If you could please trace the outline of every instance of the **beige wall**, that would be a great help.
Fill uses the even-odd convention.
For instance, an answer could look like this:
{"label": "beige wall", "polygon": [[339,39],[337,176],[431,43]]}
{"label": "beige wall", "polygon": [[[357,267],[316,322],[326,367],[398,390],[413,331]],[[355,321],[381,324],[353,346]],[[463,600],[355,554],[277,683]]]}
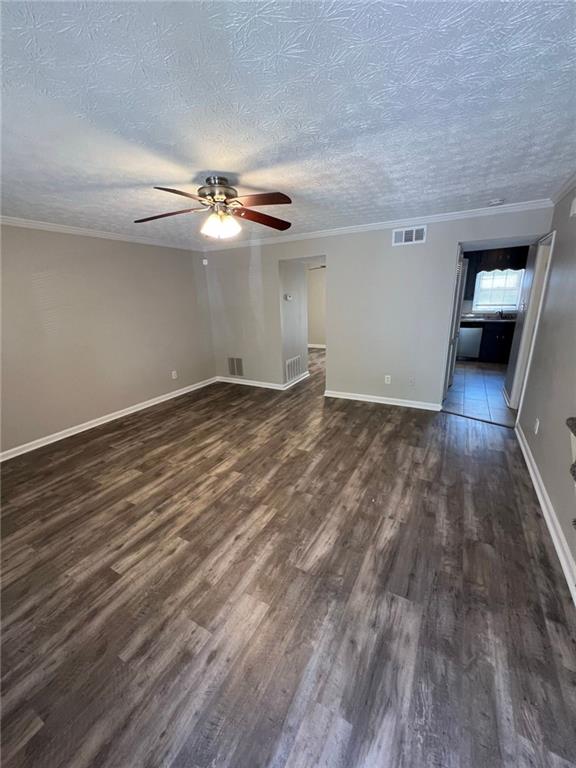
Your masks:
{"label": "beige wall", "polygon": [[249,249],[243,248],[225,251],[221,256],[217,251],[206,254],[209,263],[207,270],[216,375],[228,376],[227,357],[239,357],[243,359],[245,379],[283,384],[282,342],[281,335],[278,259],[264,259],[260,248]]}
{"label": "beige wall", "polygon": [[[326,332],[330,342],[327,358],[327,390],[434,403],[440,403],[458,242],[545,234],[550,229],[551,209],[519,213],[490,215],[428,225],[428,240],[423,246],[391,247],[391,230],[384,230],[208,252],[208,268],[203,268],[199,253],[4,226],[3,450],[14,447],[217,375],[227,376],[226,357],[243,357],[246,379],[282,384],[284,378],[279,261],[326,256]],[[180,371],[177,382],[169,378],[172,369]],[[384,385],[384,374],[392,375],[392,385]]]}
{"label": "beige wall", "polygon": [[[426,244],[401,247],[391,246],[391,229],[208,252],[208,272],[217,366],[223,365],[225,351],[249,358],[246,378],[282,383],[278,260],[326,255],[326,334],[330,342],[327,354],[327,389],[370,396],[395,398],[437,404],[441,402],[458,246],[459,242],[519,237],[536,238],[550,230],[552,208],[515,213],[503,213],[429,224]],[[392,375],[392,384],[384,385],[385,374]]]}
{"label": "beige wall", "polygon": [[[2,231],[3,284],[2,385],[3,389],[2,450],[6,450],[209,378],[214,374],[205,276],[200,257],[189,252],[94,238],[5,226]],[[178,380],[171,380],[171,370],[178,370]]]}
{"label": "beige wall", "polygon": [[[519,422],[537,466],[572,554],[576,559],[576,531],[570,522],[576,517],[576,500],[575,485],[568,472],[572,457],[570,435],[565,423],[567,417],[576,416],[576,216],[569,216],[571,202],[576,196],[575,187],[555,207],[552,227],[557,233],[551,262],[550,273],[524,397],[519,416]],[[534,424],[537,417],[540,421],[538,435],[534,435]]]}
{"label": "beige wall", "polygon": [[326,345],[326,268],[313,268],[307,270],[308,312],[308,343],[311,345]]}

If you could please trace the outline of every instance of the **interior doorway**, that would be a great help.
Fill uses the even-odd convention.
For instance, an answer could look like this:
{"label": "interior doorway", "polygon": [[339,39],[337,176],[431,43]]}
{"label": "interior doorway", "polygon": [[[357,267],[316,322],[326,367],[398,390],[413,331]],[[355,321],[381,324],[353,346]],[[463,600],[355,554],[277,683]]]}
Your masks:
{"label": "interior doorway", "polygon": [[322,258],[307,265],[307,303],[308,325],[308,350],[318,349],[326,350],[326,270],[325,257]]}
{"label": "interior doorway", "polygon": [[459,248],[449,348],[446,369],[443,411],[510,427],[515,425],[528,371],[554,245],[554,233],[550,233],[536,242],[490,242],[461,244]]}
{"label": "interior doorway", "polygon": [[326,258],[322,256],[307,263],[307,309],[308,333],[308,351],[309,369],[311,377],[320,382],[323,390],[325,389],[326,367],[326,277],[327,273],[326,264]]}
{"label": "interior doorway", "polygon": [[282,338],[282,362],[284,377],[284,384],[290,386],[301,379],[311,376],[316,380],[322,379],[321,387],[325,382],[326,338],[326,256],[321,256],[279,260],[281,334]]}

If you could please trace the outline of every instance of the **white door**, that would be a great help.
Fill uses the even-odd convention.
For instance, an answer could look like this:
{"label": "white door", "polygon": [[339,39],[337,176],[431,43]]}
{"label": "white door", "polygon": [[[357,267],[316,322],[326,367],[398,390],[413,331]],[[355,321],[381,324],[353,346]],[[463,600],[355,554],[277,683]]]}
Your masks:
{"label": "white door", "polygon": [[460,324],[468,264],[468,260],[464,259],[461,247],[459,246],[457,269],[452,316],[449,345],[443,395],[445,399],[448,388],[452,385],[456,360],[458,343],[460,331]]}
{"label": "white door", "polygon": [[521,340],[523,336],[527,310],[534,280],[537,257],[538,256],[539,244],[533,244],[529,249],[521,291],[513,337],[506,373],[506,377],[504,387],[505,394],[511,407],[517,407],[517,404],[512,406],[512,392],[515,375],[517,368],[521,367]]}
{"label": "white door", "polygon": [[524,292],[524,285],[515,329],[511,354],[516,352],[515,365],[509,365],[505,386],[505,390],[511,408],[518,409],[520,403],[528,370],[530,365],[535,338],[544,298],[555,239],[555,231],[547,235],[538,242],[534,264],[531,269],[527,269],[528,282]]}

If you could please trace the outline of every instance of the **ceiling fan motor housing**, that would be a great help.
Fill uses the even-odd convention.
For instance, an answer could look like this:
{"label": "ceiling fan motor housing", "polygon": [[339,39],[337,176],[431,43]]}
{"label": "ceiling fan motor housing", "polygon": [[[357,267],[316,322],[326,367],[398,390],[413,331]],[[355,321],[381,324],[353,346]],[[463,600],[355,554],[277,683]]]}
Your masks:
{"label": "ceiling fan motor housing", "polygon": [[197,193],[201,198],[210,199],[216,202],[223,202],[229,199],[236,198],[238,194],[237,190],[230,185],[227,177],[215,176],[210,176],[206,178],[205,185],[199,188]]}

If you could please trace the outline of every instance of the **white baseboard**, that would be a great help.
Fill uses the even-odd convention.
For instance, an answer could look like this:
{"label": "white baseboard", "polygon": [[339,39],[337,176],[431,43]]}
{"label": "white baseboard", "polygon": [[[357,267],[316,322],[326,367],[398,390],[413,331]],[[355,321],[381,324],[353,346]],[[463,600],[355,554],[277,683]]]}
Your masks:
{"label": "white baseboard", "polygon": [[568,546],[567,541],[560,525],[555,511],[526,438],[519,424],[514,428],[524,458],[549,531],[570,591],[573,601],[576,606],[576,562]]}
{"label": "white baseboard", "polygon": [[504,398],[508,408],[509,408],[514,411],[516,411],[516,419],[518,416],[518,404],[515,406],[511,404],[510,397],[508,393],[504,387],[503,386],[502,390]]}
{"label": "white baseboard", "polygon": [[283,390],[287,390],[302,381],[310,377],[310,372],[306,371],[299,376],[283,385]]}
{"label": "white baseboard", "polygon": [[323,396],[328,397],[366,402],[376,403],[418,409],[434,411],[440,411],[442,406],[438,403],[416,401],[394,398],[389,398],[381,396],[326,390]]}
{"label": "white baseboard", "polygon": [[314,344],[310,343],[306,346],[308,346],[308,349],[326,349],[326,344]]}
{"label": "white baseboard", "polygon": [[215,381],[223,383],[235,384],[247,386],[266,388],[266,389],[281,390],[285,387],[282,384],[271,382],[266,382],[254,380],[250,380],[239,377],[216,376]]}
{"label": "white baseboard", "polygon": [[296,379],[285,384],[281,384],[217,376],[136,404],[83,423],[46,436],[7,450],[0,453],[0,463],[15,457],[32,451],[120,418],[205,387],[218,382],[230,383],[285,391],[301,381],[307,378],[311,375],[307,371]]}
{"label": "white baseboard", "polygon": [[306,371],[294,380],[283,384],[272,382],[267,382],[234,377],[216,376],[215,381],[224,383],[237,384],[248,386],[277,390],[278,391],[286,391],[296,384],[310,376],[309,372]]}
{"label": "white baseboard", "polygon": [[46,436],[7,450],[0,453],[0,463],[22,454],[27,453],[50,444],[109,422],[156,405],[207,386],[217,381],[216,376],[208,379],[136,404],[83,423]]}

